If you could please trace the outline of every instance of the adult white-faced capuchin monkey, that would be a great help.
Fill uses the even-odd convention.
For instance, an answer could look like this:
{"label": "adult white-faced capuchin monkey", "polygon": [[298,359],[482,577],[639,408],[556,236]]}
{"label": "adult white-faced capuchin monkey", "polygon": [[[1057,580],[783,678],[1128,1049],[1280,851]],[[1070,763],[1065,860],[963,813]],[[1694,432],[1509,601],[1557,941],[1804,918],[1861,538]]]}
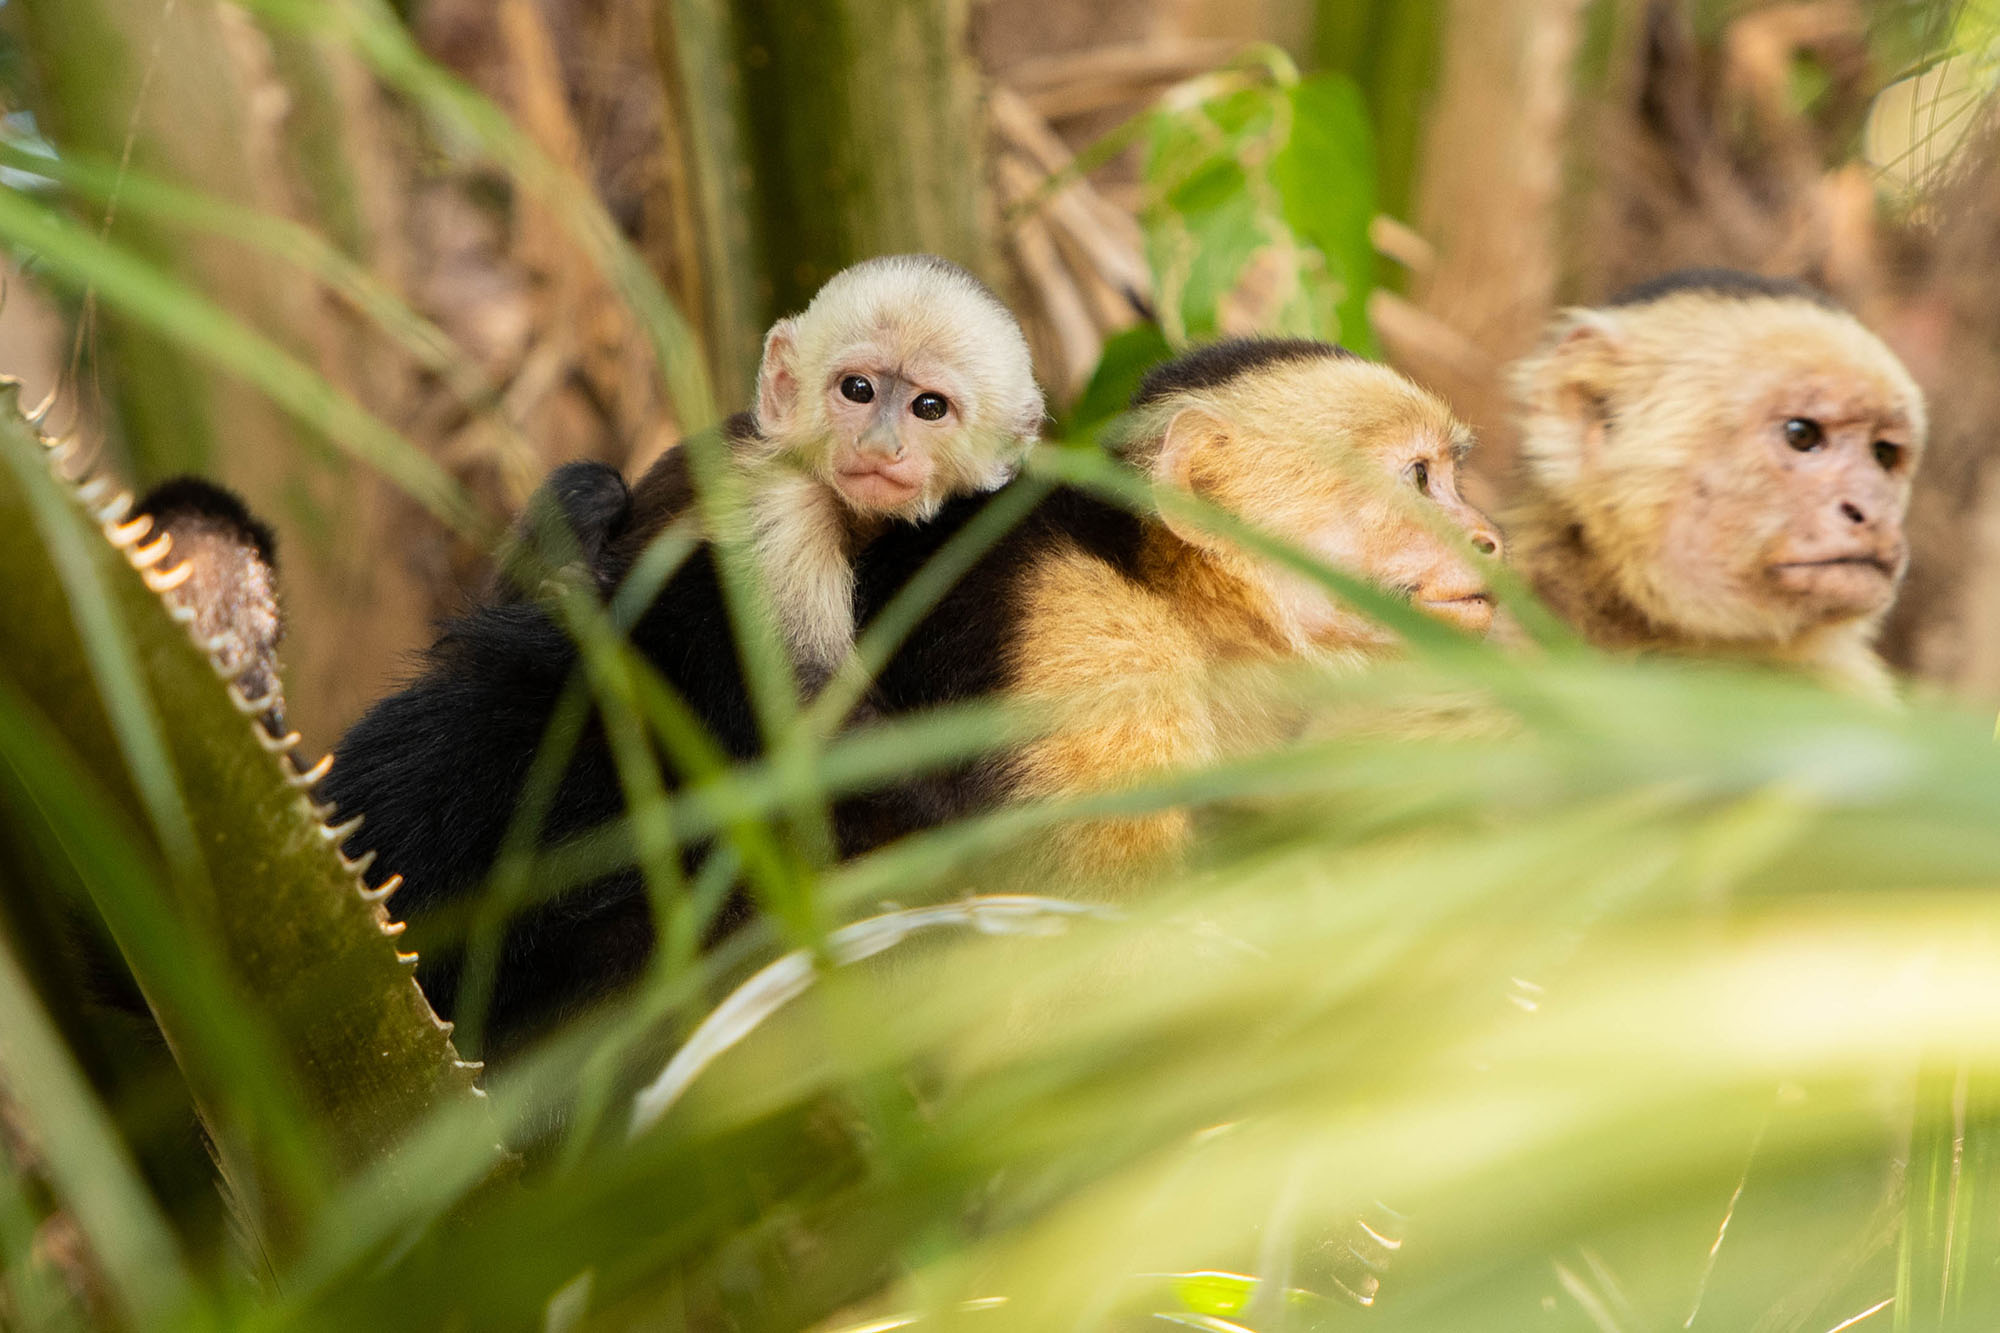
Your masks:
{"label": "adult white-faced capuchin monkey", "polygon": [[1540,350],[1519,364],[1514,378],[1522,415],[1526,490],[1509,522],[1517,562],[1543,598],[1590,641],[1604,648],[1738,657],[1794,665],[1855,693],[1888,699],[1893,685],[1871,644],[1906,567],[1904,518],[1926,435],[1925,399],[1904,367],[1880,340],[1810,287],[1726,271],[1676,273],[1634,289],[1601,308],[1570,310],[1558,318]]}
{"label": "adult white-faced capuchin monkey", "polygon": [[[1228,683],[1236,668],[1293,660],[1359,665],[1394,648],[1394,636],[1314,583],[1172,515],[1145,521],[1075,491],[1056,491],[950,592],[879,677],[873,703],[890,713],[993,692],[1062,709],[1055,729],[984,765],[898,794],[880,813],[919,825],[995,804],[1102,791],[1157,773],[1208,763],[1282,741],[1297,721]],[[1455,472],[1471,436],[1442,403],[1397,373],[1323,343],[1254,339],[1207,346],[1153,372],[1137,396],[1124,454],[1162,486],[1182,489],[1476,634],[1491,627],[1495,602],[1463,547],[1424,521],[1424,507],[1465,534],[1470,547],[1497,556],[1501,542],[1492,524],[1458,495]],[[1062,871],[1115,877],[1177,855],[1190,839],[1190,815],[1180,810],[1071,827],[1054,834],[1050,858]],[[959,501],[936,524],[889,531],[861,557],[861,603],[867,616],[953,527]]]}

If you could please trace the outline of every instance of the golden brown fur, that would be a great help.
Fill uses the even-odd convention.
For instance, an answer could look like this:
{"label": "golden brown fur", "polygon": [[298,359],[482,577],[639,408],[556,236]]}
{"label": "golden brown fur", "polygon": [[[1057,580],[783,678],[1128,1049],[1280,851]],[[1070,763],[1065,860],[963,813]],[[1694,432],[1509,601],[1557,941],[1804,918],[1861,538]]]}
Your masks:
{"label": "golden brown fur", "polygon": [[[1014,675],[1016,692],[1060,710],[1058,725],[1017,754],[1010,775],[1017,798],[1047,798],[1112,789],[1143,777],[1199,765],[1281,741],[1301,722],[1275,693],[1247,686],[1257,666],[1294,661],[1359,664],[1392,649],[1392,636],[1309,581],[1198,527],[1169,516],[1149,526],[1136,580],[1089,555],[1058,549],[1031,571]],[[1412,485],[1418,464],[1428,471],[1428,495],[1446,520],[1491,554],[1499,549],[1491,525],[1456,494],[1455,465],[1469,438],[1444,405],[1388,369],[1352,359],[1321,357],[1257,370],[1219,387],[1171,394],[1140,412],[1128,451],[1164,487],[1179,488],[1482,634],[1493,617],[1482,574],[1425,517]],[[1181,850],[1191,830],[1185,810],[1072,826],[1058,835],[1053,851],[1064,868],[1090,875],[1142,868]]]}
{"label": "golden brown fur", "polygon": [[1609,649],[1738,657],[1795,665],[1858,693],[1887,698],[1891,684],[1871,645],[1907,562],[1902,522],[1927,429],[1923,397],[1893,353],[1851,317],[1800,292],[1717,293],[1694,288],[1635,303],[1567,312],[1515,374],[1524,427],[1525,491],[1508,524],[1516,561],[1542,597],[1593,644]]}

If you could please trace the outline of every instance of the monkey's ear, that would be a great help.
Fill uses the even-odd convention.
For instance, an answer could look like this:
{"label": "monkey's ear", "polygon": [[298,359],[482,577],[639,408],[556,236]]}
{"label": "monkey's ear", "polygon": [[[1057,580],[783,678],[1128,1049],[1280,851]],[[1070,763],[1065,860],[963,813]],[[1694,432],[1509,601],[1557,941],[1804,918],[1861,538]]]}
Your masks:
{"label": "monkey's ear", "polygon": [[767,435],[785,434],[789,429],[798,406],[799,386],[797,363],[797,340],[798,320],[788,317],[776,323],[767,334],[759,369],[756,416],[760,430]]}
{"label": "monkey's ear", "polygon": [[1559,419],[1566,429],[1537,432],[1543,442],[1566,441],[1579,464],[1588,460],[1601,442],[1612,413],[1617,379],[1626,359],[1625,330],[1616,310],[1578,310],[1567,312],[1542,350],[1522,364],[1517,381],[1518,396],[1531,416]]}
{"label": "monkey's ear", "polygon": [[284,707],[277,651],[285,629],[278,601],[272,532],[234,493],[194,476],[166,481],[139,501],[132,512],[152,518],[155,532],[171,536],[171,560],[191,565],[191,575],[165,595],[172,604],[192,613],[195,633],[206,643],[244,698],[266,700],[260,719],[273,736],[284,732]]}
{"label": "monkey's ear", "polygon": [[[1183,490],[1205,501],[1218,501],[1217,482],[1224,472],[1223,454],[1235,436],[1229,421],[1204,408],[1192,406],[1181,409],[1168,423],[1152,470],[1155,483]],[[1164,514],[1162,522],[1176,535],[1195,546],[1212,546],[1216,540],[1213,534],[1172,514]]]}

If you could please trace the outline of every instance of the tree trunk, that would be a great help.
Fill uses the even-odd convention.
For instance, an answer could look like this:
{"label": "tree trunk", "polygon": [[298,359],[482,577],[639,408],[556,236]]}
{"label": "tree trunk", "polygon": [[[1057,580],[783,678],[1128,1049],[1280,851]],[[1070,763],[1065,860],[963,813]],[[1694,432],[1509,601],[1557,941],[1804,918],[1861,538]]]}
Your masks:
{"label": "tree trunk", "polygon": [[1562,204],[1573,71],[1588,0],[1451,0],[1441,57],[1441,91],[1427,130],[1422,177],[1415,184],[1418,229],[1436,246],[1436,263],[1415,286],[1416,303],[1462,343],[1463,356],[1428,361],[1418,348],[1390,345],[1397,362],[1443,390],[1482,436],[1475,481],[1490,487],[1513,463],[1511,416],[1500,368],[1530,348],[1554,304],[1561,270],[1556,235]]}
{"label": "tree trunk", "polygon": [[680,89],[683,150],[697,184],[706,264],[704,318],[719,383],[748,387],[762,331],[778,315],[799,309],[834,271],[872,255],[913,251],[938,253],[985,275],[992,267],[982,197],[986,151],[976,72],[969,51],[966,0],[749,0],[725,7],[716,0],[663,0],[667,83]]}

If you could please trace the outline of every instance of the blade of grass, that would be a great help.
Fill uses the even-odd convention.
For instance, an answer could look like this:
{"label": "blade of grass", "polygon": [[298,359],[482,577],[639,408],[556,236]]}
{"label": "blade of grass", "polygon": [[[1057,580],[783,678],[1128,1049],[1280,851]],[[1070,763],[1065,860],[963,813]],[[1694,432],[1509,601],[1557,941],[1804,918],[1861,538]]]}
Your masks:
{"label": "blade of grass", "polygon": [[34,1128],[45,1151],[51,1181],[89,1240],[121,1312],[137,1326],[159,1327],[189,1315],[196,1293],[172,1234],[150,1198],[116,1132],[66,1052],[4,941],[0,941],[0,1079]]}
{"label": "blade of grass", "polygon": [[497,390],[445,332],[416,311],[370,271],[309,227],[161,181],[110,163],[71,153],[49,158],[0,137],[0,165],[49,177],[79,196],[101,205],[116,196],[123,210],[241,243],[286,263],[320,283],[387,334],[420,365],[438,376],[467,410],[491,412],[497,404]]}
{"label": "blade of grass", "polygon": [[425,454],[317,373],[186,285],[13,190],[0,187],[0,237],[34,254],[47,271],[78,291],[94,290],[99,298],[246,381],[358,461],[380,472],[441,520],[477,541],[492,542],[481,517],[457,483]]}

